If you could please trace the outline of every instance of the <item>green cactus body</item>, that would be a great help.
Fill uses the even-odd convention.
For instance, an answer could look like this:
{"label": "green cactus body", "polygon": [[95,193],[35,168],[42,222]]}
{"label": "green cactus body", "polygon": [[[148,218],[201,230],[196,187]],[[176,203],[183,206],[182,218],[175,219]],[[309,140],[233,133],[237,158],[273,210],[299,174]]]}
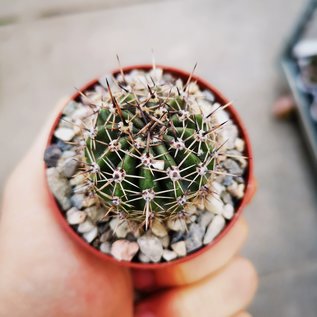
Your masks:
{"label": "green cactus body", "polygon": [[135,222],[147,229],[151,226],[153,219],[164,221],[186,215],[186,210],[197,198],[202,197],[208,188],[215,165],[215,150],[217,146],[214,133],[215,128],[209,117],[192,108],[190,100],[190,95],[186,86],[181,90],[153,81],[151,85],[147,84],[140,88],[140,83],[127,83],[123,78],[112,85],[108,84],[105,96],[97,103],[92,102],[91,106],[94,111],[91,127],[83,130],[85,140],[84,159],[85,172],[88,176],[89,181],[93,184],[92,189],[97,195],[102,205],[106,208],[107,214],[117,214],[124,218]]}

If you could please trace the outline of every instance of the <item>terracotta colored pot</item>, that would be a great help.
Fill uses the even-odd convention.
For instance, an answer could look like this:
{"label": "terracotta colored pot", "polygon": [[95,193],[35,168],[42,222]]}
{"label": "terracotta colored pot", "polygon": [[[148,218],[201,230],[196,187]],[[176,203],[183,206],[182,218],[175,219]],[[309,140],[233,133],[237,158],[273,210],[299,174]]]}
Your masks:
{"label": "terracotta colored pot", "polygon": [[[103,260],[112,262],[127,267],[139,269],[157,269],[176,265],[190,260],[196,257],[210,249],[220,241],[233,227],[241,215],[244,208],[250,201],[255,193],[256,187],[253,171],[253,158],[250,140],[245,127],[234,107],[231,105],[225,109],[231,114],[231,118],[239,128],[240,136],[245,140],[245,154],[248,158],[248,164],[246,174],[246,187],[244,196],[235,209],[235,214],[223,230],[211,243],[192,253],[186,256],[169,262],[157,263],[139,263],[123,261],[119,261],[111,256],[101,252],[93,247],[82,239],[69,225],[63,215],[55,199],[48,186],[46,177],[45,175],[47,189],[51,203],[51,207],[56,219],[72,239],[85,250],[95,256]],[[221,104],[227,104],[229,101],[216,89],[210,84],[204,80],[194,75],[191,81],[196,81],[200,88],[210,90],[215,96],[217,101]],[[177,78],[181,78],[185,83],[190,75],[189,73],[179,69],[167,66],[157,65],[157,67],[162,68],[164,72],[172,74]],[[153,65],[135,65],[122,68],[125,74],[135,69],[144,70],[150,70]],[[53,140],[53,135],[63,113],[60,113],[53,124],[48,137],[47,146],[51,144]],[[81,88],[80,91],[84,91],[94,87],[98,83],[98,79],[94,79]],[[68,100],[77,100],[81,95],[77,92]],[[111,73],[117,75],[120,71],[116,70]]]}

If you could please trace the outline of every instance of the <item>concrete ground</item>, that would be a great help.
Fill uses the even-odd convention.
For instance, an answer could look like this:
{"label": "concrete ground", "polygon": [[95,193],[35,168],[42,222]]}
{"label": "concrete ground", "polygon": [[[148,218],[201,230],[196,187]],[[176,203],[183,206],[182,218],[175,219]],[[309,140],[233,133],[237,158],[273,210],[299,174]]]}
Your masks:
{"label": "concrete ground", "polygon": [[293,123],[275,121],[271,115],[271,106],[283,85],[277,69],[277,59],[284,42],[304,5],[303,0],[268,0],[264,1],[244,0],[126,1],[104,1],[94,0],[89,3],[83,0],[54,1],[54,5],[39,0],[17,1],[1,0],[0,5],[0,100],[0,141],[1,147],[0,188],[11,170],[32,142],[57,101],[96,75],[109,71],[117,66],[115,54],[119,54],[123,65],[151,62],[151,51],[153,47],[158,63],[172,65],[189,70],[198,62],[197,73],[219,87],[234,103],[240,112],[250,132],[255,154],[255,166],[259,189],[257,195],[246,213],[250,226],[250,238],[243,252],[254,262],[261,276],[259,292],[249,311],[256,317],[277,316],[282,317],[317,316],[317,218],[315,177],[308,162],[306,152],[296,127]]}

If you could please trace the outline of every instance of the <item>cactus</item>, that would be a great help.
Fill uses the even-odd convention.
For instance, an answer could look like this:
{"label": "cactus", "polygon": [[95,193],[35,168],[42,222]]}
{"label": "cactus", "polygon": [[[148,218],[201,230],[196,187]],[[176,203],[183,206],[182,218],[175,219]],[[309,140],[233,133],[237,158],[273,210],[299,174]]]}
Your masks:
{"label": "cactus", "polygon": [[112,80],[110,85],[107,79],[104,93],[93,100],[82,91],[82,97],[92,110],[89,123],[85,123],[81,133],[82,167],[81,173],[86,176],[85,188],[90,194],[98,197],[99,202],[105,209],[105,216],[110,215],[138,224],[147,230],[156,218],[162,222],[172,219],[186,218],[191,207],[212,193],[211,184],[214,175],[217,175],[217,155],[222,145],[217,141],[217,131],[223,124],[214,124],[212,118],[217,109],[203,111],[191,97],[191,90],[196,88],[190,77],[184,85],[181,80],[172,79],[167,82],[162,79],[161,69],[155,67],[149,72],[145,72],[135,77],[122,73]]}

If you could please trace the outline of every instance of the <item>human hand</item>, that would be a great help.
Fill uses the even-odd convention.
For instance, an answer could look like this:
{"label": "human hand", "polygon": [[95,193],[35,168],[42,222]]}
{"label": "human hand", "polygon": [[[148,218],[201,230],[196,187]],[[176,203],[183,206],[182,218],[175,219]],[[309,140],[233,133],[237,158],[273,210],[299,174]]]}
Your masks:
{"label": "human hand", "polygon": [[[213,248],[199,257],[187,263],[155,272],[145,271],[131,271],[118,265],[101,261],[72,242],[56,221],[53,215],[46,190],[42,158],[46,139],[50,125],[48,124],[41,135],[8,180],[3,197],[0,226],[0,316],[25,317],[54,317],[58,316],[73,317],[99,316],[108,317],[130,317],[134,315],[134,288],[131,277],[133,276],[136,288],[153,292],[153,296],[139,302],[136,306],[136,316],[178,317],[203,316],[232,316],[243,310],[253,297],[256,287],[256,274],[251,264],[247,260],[235,257],[247,236],[247,224],[241,219],[225,238]],[[241,313],[239,317],[246,316]]]}

